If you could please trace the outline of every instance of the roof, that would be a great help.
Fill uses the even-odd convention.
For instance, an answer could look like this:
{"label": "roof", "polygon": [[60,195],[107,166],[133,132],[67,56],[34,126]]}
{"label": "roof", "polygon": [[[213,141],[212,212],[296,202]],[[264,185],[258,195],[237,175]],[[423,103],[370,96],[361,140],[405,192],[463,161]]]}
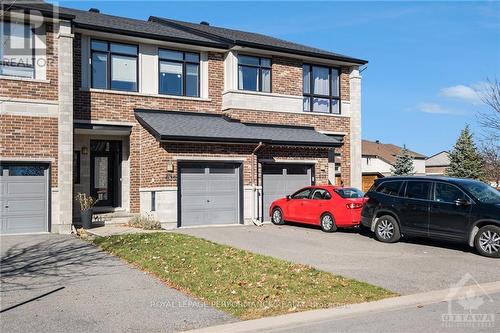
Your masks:
{"label": "roof", "polygon": [[17,2],[13,0],[7,1],[2,0],[2,4],[11,3],[12,8],[30,8],[38,10],[44,13],[57,13],[60,18],[71,19],[76,27],[80,28],[120,34],[131,36],[212,47],[226,49],[238,45],[294,54],[348,62],[358,64],[366,64],[367,61],[328,51],[291,42],[261,34],[174,20],[152,16],[147,21],[92,12],[64,7],[58,7],[43,1]]}
{"label": "roof", "polygon": [[449,153],[446,151],[442,151],[426,159],[426,167],[432,167],[449,166],[450,164]]}
{"label": "roof", "polygon": [[[374,156],[379,158],[392,165],[396,162],[396,157],[401,151],[403,148],[392,144],[387,144],[365,140],[362,140],[362,156]],[[423,155],[410,150],[408,150],[409,155],[416,159],[424,159],[427,157]]]}
{"label": "roof", "polygon": [[203,24],[187,22],[152,16],[148,19],[153,22],[158,22],[169,26],[176,27],[189,31],[196,32],[202,32],[207,36],[211,36],[233,44],[251,47],[262,48],[279,51],[294,53],[304,55],[314,56],[336,60],[341,60],[361,64],[366,64],[367,60],[357,59],[344,55],[320,49],[284,40],[261,34]]}
{"label": "roof", "polygon": [[197,112],[165,111],[136,109],[135,114],[138,121],[159,141],[185,141],[208,142],[253,143],[264,143],[282,145],[315,146],[327,147],[340,146],[342,142],[342,136],[327,136],[316,131],[311,127],[288,126],[250,123],[243,123],[238,120],[227,117],[223,115]]}

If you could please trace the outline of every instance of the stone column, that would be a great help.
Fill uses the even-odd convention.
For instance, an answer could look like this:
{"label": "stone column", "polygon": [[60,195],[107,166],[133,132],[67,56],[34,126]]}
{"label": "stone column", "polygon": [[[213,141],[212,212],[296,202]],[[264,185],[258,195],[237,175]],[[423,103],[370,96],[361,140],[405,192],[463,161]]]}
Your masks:
{"label": "stone column", "polygon": [[53,230],[62,233],[70,233],[72,221],[73,197],[73,36],[71,30],[71,23],[67,22],[61,21],[59,26],[58,41],[58,94],[59,106],[58,129],[58,177],[59,199],[59,215],[58,220],[59,226],[58,230]]}
{"label": "stone column", "polygon": [[350,74],[350,116],[351,114],[350,123],[350,175],[351,179],[350,180],[351,186],[361,189],[362,185],[362,172],[361,167],[362,155],[361,148],[362,150],[361,133],[361,77],[358,66],[352,66]]}

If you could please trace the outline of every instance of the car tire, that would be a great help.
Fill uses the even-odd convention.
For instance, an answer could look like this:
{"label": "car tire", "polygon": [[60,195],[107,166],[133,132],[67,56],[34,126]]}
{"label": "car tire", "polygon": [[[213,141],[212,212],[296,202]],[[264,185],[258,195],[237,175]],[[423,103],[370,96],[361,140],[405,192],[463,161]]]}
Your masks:
{"label": "car tire", "polygon": [[474,243],[476,250],[483,256],[495,258],[500,258],[500,227],[492,225],[488,225],[479,229],[477,235],[475,236]]}
{"label": "car tire", "polygon": [[375,235],[377,239],[382,242],[389,243],[394,243],[398,241],[401,237],[399,225],[395,218],[389,215],[384,215],[379,217],[375,225]]}
{"label": "car tire", "polygon": [[330,213],[324,213],[320,218],[320,226],[322,231],[327,232],[334,232],[338,229],[337,228],[335,221],[333,217]]}
{"label": "car tire", "polygon": [[282,211],[279,207],[275,207],[272,212],[271,218],[271,222],[276,225],[281,225],[285,224]]}

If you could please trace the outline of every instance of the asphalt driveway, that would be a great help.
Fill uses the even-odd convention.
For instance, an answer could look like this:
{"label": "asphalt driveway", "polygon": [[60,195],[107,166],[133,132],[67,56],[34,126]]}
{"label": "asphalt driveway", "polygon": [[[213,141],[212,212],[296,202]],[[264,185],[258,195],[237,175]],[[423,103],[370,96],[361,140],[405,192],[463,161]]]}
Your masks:
{"label": "asphalt driveway", "polygon": [[459,281],[468,272],[478,283],[500,281],[500,260],[482,257],[473,252],[468,246],[422,240],[410,240],[393,244],[387,244],[376,241],[368,235],[361,235],[355,230],[346,230],[333,233],[325,233],[318,229],[293,225],[276,226],[267,224],[262,227],[250,226],[214,227],[182,229],[177,231],[255,252],[280,258],[299,263],[308,264],[320,269],[374,284],[402,294],[410,294],[448,288]]}
{"label": "asphalt driveway", "polygon": [[168,287],[156,279],[129,266],[121,260],[100,251],[90,244],[71,236],[49,234],[51,235],[7,236],[0,237],[1,257],[1,280],[0,296],[1,302],[0,331],[5,332],[131,332],[135,331],[156,332],[171,332],[229,322],[235,320],[228,315],[196,301],[182,293]]}

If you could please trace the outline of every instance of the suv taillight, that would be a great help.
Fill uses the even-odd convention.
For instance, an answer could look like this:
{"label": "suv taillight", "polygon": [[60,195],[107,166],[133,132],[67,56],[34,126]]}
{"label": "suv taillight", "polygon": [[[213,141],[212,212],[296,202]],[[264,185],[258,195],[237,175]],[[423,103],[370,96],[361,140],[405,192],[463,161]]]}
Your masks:
{"label": "suv taillight", "polygon": [[361,203],[350,203],[346,204],[346,206],[348,209],[357,209],[362,208],[363,204]]}

